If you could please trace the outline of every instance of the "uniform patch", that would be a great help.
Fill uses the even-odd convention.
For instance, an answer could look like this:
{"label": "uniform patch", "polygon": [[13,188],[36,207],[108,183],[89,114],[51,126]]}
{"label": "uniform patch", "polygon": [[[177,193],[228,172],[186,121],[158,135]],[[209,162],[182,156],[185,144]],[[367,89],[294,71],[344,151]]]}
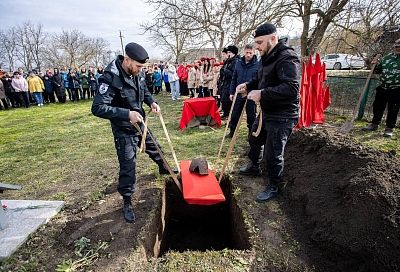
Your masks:
{"label": "uniform patch", "polygon": [[109,85],[104,83],[102,83],[99,88],[99,93],[101,94],[105,94],[103,93],[107,92]]}

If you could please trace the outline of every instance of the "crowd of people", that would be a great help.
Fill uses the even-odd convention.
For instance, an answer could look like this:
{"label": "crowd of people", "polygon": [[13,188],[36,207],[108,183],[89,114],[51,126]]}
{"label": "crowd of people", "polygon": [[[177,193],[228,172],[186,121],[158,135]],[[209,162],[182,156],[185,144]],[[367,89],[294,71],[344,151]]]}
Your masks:
{"label": "crowd of people", "polygon": [[29,108],[33,103],[40,107],[47,103],[65,103],[68,99],[75,102],[82,100],[93,98],[98,86],[98,79],[103,72],[103,67],[96,68],[91,67],[87,70],[84,66],[80,69],[68,69],[64,67],[59,70],[58,68],[48,69],[44,72],[39,72],[36,70],[32,70],[27,73],[21,68],[12,73],[8,73],[0,69],[0,109],[18,108],[21,107]]}

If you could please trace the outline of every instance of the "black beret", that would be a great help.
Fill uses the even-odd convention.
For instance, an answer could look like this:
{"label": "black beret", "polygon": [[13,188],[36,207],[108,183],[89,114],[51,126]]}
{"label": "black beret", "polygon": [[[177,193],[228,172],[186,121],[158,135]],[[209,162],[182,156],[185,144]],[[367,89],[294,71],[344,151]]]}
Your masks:
{"label": "black beret", "polygon": [[231,45],[227,47],[227,51],[229,51],[235,54],[236,55],[237,55],[239,50],[237,49],[239,48],[234,45]]}
{"label": "black beret", "polygon": [[136,43],[132,42],[130,43],[128,43],[125,47],[125,52],[128,57],[141,63],[145,63],[149,58],[147,51],[140,45]]}
{"label": "black beret", "polygon": [[277,30],[275,26],[273,24],[269,23],[265,23],[259,26],[258,26],[254,33],[254,38],[260,36],[269,35],[277,32]]}
{"label": "black beret", "polygon": [[228,51],[227,47],[224,47],[222,51],[223,53],[227,53]]}

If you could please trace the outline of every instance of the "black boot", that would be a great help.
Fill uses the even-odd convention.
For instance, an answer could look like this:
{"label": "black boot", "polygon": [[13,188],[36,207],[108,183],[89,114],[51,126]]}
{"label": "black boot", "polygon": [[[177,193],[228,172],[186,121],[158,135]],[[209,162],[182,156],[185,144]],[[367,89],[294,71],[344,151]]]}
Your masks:
{"label": "black boot", "polygon": [[254,176],[258,176],[262,175],[262,172],[259,164],[255,164],[251,162],[251,163],[248,164],[240,168],[240,169],[239,173],[243,175]]}
{"label": "black boot", "polygon": [[133,223],[135,220],[135,215],[133,211],[131,200],[131,197],[124,197],[123,199],[124,203],[123,208],[123,212],[125,220],[129,223]]}

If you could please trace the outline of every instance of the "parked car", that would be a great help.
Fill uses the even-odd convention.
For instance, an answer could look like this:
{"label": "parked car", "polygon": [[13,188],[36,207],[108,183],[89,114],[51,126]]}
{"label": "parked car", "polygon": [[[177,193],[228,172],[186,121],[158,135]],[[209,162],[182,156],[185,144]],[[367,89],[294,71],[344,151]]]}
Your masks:
{"label": "parked car", "polygon": [[332,69],[336,70],[347,69],[360,69],[366,66],[366,64],[363,58],[361,57],[355,56],[348,54],[329,54],[324,56],[321,60],[322,62],[326,64],[326,69]]}

